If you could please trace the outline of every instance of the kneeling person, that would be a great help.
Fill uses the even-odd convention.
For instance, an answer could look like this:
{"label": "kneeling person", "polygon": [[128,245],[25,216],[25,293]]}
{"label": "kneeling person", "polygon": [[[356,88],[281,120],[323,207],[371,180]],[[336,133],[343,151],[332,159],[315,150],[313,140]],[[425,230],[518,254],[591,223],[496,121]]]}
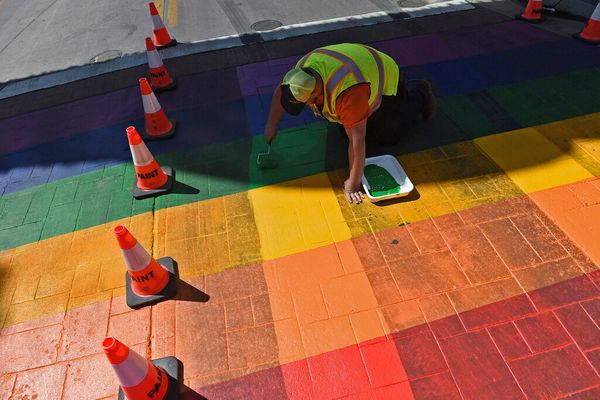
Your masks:
{"label": "kneeling person", "polygon": [[389,56],[371,47],[360,44],[343,43],[315,49],[300,59],[293,69],[286,74],[274,93],[265,132],[267,144],[271,142],[277,134],[278,126],[284,112],[297,116],[307,104],[315,114],[335,123],[342,125],[349,140],[348,153],[350,174],[344,183],[344,190],[349,203],[361,203],[363,196],[361,189],[361,180],[365,163],[367,135],[384,144],[396,143],[408,126],[420,116],[429,121],[436,109],[436,102],[429,81],[422,81],[413,89],[407,92],[404,80],[395,61]]}

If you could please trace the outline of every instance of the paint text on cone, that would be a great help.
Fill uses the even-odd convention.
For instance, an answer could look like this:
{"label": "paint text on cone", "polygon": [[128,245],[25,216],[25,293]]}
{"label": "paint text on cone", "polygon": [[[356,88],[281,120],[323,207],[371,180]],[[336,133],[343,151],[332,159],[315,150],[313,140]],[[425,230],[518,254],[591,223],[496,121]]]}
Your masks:
{"label": "paint text on cone", "polygon": [[162,266],[148,253],[128,230],[123,225],[117,225],[114,230],[118,243],[127,266],[128,272],[132,280],[132,290],[139,296],[144,296],[155,295],[164,289],[169,281],[169,272]]}
{"label": "paint text on cone", "polygon": [[178,274],[177,263],[170,257],[163,257],[155,260],[123,225],[117,225],[113,230],[124,259],[127,268],[126,279],[126,304],[133,309],[140,308],[173,298],[177,294],[178,284]]}
{"label": "paint text on cone", "polygon": [[142,140],[135,127],[131,126],[126,129],[127,135],[135,169],[137,180],[137,187],[141,190],[154,190],[159,189],[166,185],[169,178],[154,158]]}
{"label": "paint text on cone", "polygon": [[153,90],[156,91],[166,90],[175,87],[175,81],[170,75],[164,64],[160,55],[150,38],[145,38],[148,62],[150,73],[150,84]]}
{"label": "paint text on cone", "polygon": [[147,400],[145,399],[160,400],[165,399],[169,388],[169,381],[167,373],[163,369],[156,366],[144,358],[116,339],[109,336],[104,339],[102,343],[103,349],[119,381],[120,385],[128,400]]}

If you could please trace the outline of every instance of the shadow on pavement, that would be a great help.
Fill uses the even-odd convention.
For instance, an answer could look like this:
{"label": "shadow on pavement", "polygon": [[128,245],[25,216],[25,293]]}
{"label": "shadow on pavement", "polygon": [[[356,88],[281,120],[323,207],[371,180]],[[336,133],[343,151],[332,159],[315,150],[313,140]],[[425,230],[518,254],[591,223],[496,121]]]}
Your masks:
{"label": "shadow on pavement", "polygon": [[179,399],[182,400],[209,400],[209,399],[192,390],[192,389],[182,383],[180,384],[180,388]]}
{"label": "shadow on pavement", "polygon": [[172,299],[176,300],[195,302],[208,302],[210,296],[186,282],[180,279],[178,281],[178,288],[177,295]]}
{"label": "shadow on pavement", "polygon": [[400,197],[388,200],[385,200],[373,203],[375,205],[379,207],[383,207],[394,204],[402,203],[406,203],[418,200],[421,197],[419,192],[417,188],[415,187],[409,194],[403,197]]}
{"label": "shadow on pavement", "polygon": [[200,192],[199,189],[195,188],[177,180],[176,180],[173,185],[172,193],[177,194],[197,194]]}

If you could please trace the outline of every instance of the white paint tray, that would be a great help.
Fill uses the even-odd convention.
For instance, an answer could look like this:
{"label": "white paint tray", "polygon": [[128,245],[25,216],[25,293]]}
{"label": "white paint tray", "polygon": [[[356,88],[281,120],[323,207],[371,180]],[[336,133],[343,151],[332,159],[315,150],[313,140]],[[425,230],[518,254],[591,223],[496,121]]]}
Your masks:
{"label": "white paint tray", "polygon": [[372,202],[376,202],[404,196],[408,195],[415,187],[408,177],[396,158],[391,155],[383,155],[381,156],[371,157],[366,159],[365,166],[372,164],[385,168],[396,181],[396,182],[400,184],[400,189],[398,193],[383,195],[384,196],[373,197],[370,193],[370,187],[363,173],[361,180],[366,195]]}

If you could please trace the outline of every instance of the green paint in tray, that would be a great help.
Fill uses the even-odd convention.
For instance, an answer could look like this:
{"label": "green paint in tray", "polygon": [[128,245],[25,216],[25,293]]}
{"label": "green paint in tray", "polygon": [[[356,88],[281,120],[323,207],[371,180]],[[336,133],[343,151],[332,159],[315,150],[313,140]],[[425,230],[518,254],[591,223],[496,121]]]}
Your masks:
{"label": "green paint in tray", "polygon": [[371,196],[376,197],[399,193],[400,191],[400,185],[386,169],[378,165],[370,164],[364,168],[364,175],[369,185]]}

